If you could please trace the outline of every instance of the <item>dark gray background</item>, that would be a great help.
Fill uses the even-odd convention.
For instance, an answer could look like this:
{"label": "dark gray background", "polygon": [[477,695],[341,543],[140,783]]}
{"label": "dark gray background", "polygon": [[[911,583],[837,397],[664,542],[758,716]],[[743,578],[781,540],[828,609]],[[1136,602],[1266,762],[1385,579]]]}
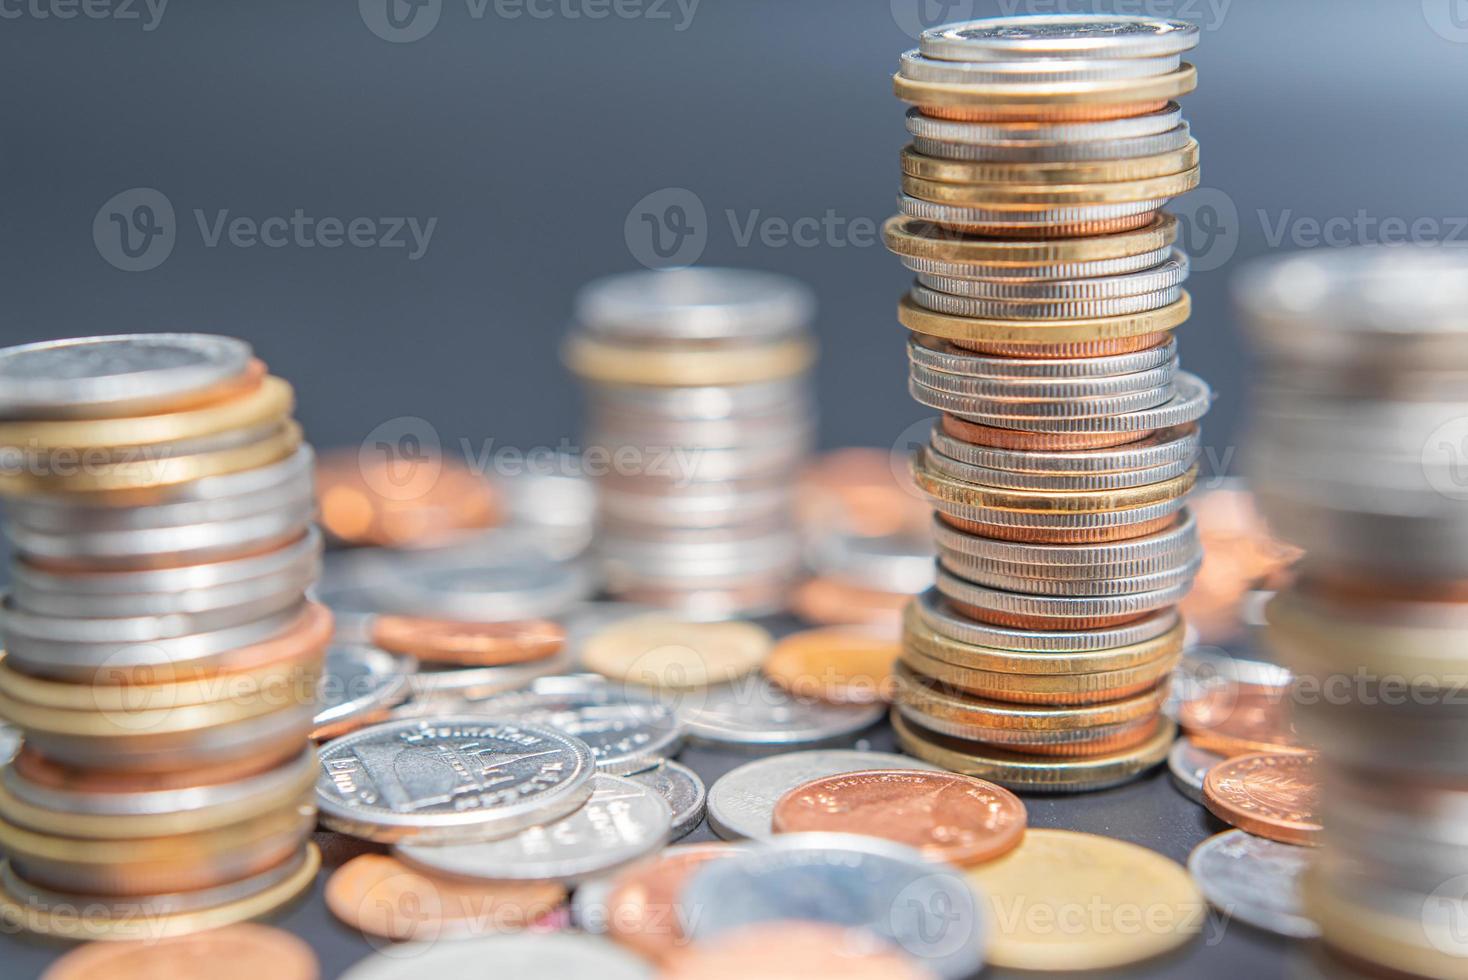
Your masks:
{"label": "dark gray background", "polygon": [[[669,20],[553,17],[471,17],[464,0],[446,0],[437,29],[416,43],[390,43],[369,32],[353,0],[172,0],[154,31],[133,20],[41,17],[6,0],[0,25],[3,198],[4,342],[136,330],[205,330],[245,337],[297,388],[306,428],[317,445],[351,444],[388,418],[424,416],[448,444],[550,446],[578,432],[579,398],[556,358],[575,287],[595,275],[637,267],[623,224],[644,195],[678,186],[695,192],[709,216],[702,262],[781,270],[810,282],[821,302],[823,445],[890,444],[923,413],[904,392],[903,332],[892,314],[908,276],[880,246],[739,247],[725,214],[880,221],[892,212],[904,129],[889,81],[919,0],[702,0],[685,31]],[[1468,126],[1461,104],[1468,67],[1468,8],[1449,18],[1459,0],[1160,0],[1060,8],[1176,11],[1204,22],[1200,88],[1184,105],[1203,148],[1205,192],[1182,204],[1202,267],[1191,282],[1197,312],[1180,334],[1186,362],[1219,389],[1208,431],[1215,469],[1227,465],[1243,407],[1248,364],[1226,300],[1227,275],[1246,257],[1268,250],[1274,225],[1290,223],[1284,245],[1314,245],[1309,220],[1450,219],[1412,232],[1417,240],[1464,239],[1461,171]],[[401,249],[206,248],[194,223],[193,209],[264,218],[301,208],[314,217],[409,216],[439,221],[427,255],[409,262]],[[1180,858],[1213,827],[1157,775],[1141,785],[1070,801],[1031,800],[1032,820],[1130,838]],[[137,186],[159,189],[177,210],[176,247],[157,269],[125,273],[106,263],[94,242],[91,224],[106,200]],[[1222,947],[1199,946],[1150,970],[1152,976],[1281,976],[1281,944],[1236,926]],[[328,919],[319,899],[298,907],[282,923],[314,938],[331,977],[367,948]],[[1054,1],[949,3],[953,15],[1056,10]],[[19,975],[32,975],[49,954],[7,940],[0,956]],[[710,778],[735,760],[698,752],[691,761]],[[1348,228],[1341,242],[1380,237]],[[579,11],[596,0],[554,0]]]}

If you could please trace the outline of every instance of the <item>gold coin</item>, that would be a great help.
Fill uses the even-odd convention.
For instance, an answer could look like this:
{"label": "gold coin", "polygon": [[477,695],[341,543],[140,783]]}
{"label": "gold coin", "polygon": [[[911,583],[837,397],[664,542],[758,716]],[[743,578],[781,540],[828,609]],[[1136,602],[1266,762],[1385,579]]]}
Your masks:
{"label": "gold coin", "polygon": [[1165,685],[1160,685],[1136,696],[1120,700],[1080,706],[1030,706],[969,697],[935,685],[903,664],[898,664],[896,677],[899,703],[932,718],[941,719],[953,725],[966,725],[978,728],[1033,732],[1074,732],[1106,725],[1117,725],[1155,716],[1169,696]]}
{"label": "gold coin", "polygon": [[150,941],[202,932],[266,916],[292,901],[312,884],[321,865],[320,852],[314,843],[306,842],[306,858],[300,868],[288,878],[262,892],[240,901],[200,911],[162,915],[138,915],[134,912],[119,918],[96,914],[88,909],[65,908],[52,910],[32,908],[0,885],[0,923],[36,934],[76,941]]}
{"label": "gold coin", "polygon": [[1154,957],[1189,942],[1200,931],[1207,915],[1207,904],[1183,866],[1147,848],[1111,838],[1062,830],[1031,828],[1018,848],[997,860],[964,872],[982,899],[991,904],[991,936],[987,961],[998,967],[1044,972],[1113,969]]}
{"label": "gold coin", "polygon": [[1080,674],[1020,674],[973,669],[944,662],[905,645],[901,661],[921,675],[938,682],[984,698],[1028,704],[1069,705],[1089,704],[1125,698],[1150,689],[1167,677],[1180,658],[1180,652],[1164,655],[1153,661],[1119,669]]}
{"label": "gold coin", "polygon": [[1075,105],[1021,105],[999,104],[973,106],[918,105],[919,110],[925,115],[940,119],[971,122],[997,122],[1010,124],[1032,122],[1056,123],[1112,120],[1159,113],[1169,105],[1170,99],[1140,102],[1079,104]]}
{"label": "gold coin", "polygon": [[903,172],[912,177],[945,183],[980,184],[1002,183],[1052,185],[1106,183],[1141,180],[1183,173],[1198,167],[1199,147],[1196,140],[1190,140],[1184,149],[1150,156],[1112,160],[1024,163],[954,160],[922,154],[910,146],[903,149],[901,157]]}
{"label": "gold coin", "polygon": [[1029,491],[992,488],[960,481],[926,468],[926,449],[921,448],[914,454],[912,470],[915,480],[924,492],[941,500],[970,507],[1036,513],[1088,513],[1127,510],[1176,499],[1187,494],[1196,483],[1199,471],[1197,465],[1181,476],[1144,486],[1096,492]]}
{"label": "gold coin", "polygon": [[1108,183],[1036,184],[977,184],[940,182],[906,175],[902,179],[902,190],[911,197],[939,204],[1009,210],[1018,218],[1023,218],[1027,211],[1145,201],[1176,197],[1198,187],[1201,169],[1195,167],[1185,172],[1152,178]]}
{"label": "gold coin", "polygon": [[940,313],[923,308],[909,296],[903,297],[898,310],[899,323],[913,332],[955,341],[990,341],[1036,343],[1064,343],[1113,339],[1155,334],[1173,329],[1187,320],[1191,311],[1191,296],[1185,289],[1177,301],[1165,307],[1142,313],[1109,317],[1056,320],[1020,320],[980,319]]}
{"label": "gold coin", "polygon": [[889,249],[898,255],[946,262],[1016,267],[1042,267],[1129,257],[1155,251],[1175,243],[1178,226],[1176,216],[1157,212],[1146,227],[1133,231],[1092,238],[1027,241],[1011,239],[999,240],[966,236],[930,222],[902,215],[889,218],[883,228],[884,241]]}
{"label": "gold coin", "polygon": [[825,628],[800,631],[780,638],[763,664],[763,671],[768,678],[797,697],[839,703],[869,704],[891,699],[893,667],[900,653],[900,645],[896,640],[870,631],[847,628]]}
{"label": "gold coin", "polygon": [[1056,109],[1114,105],[1126,106],[1173,100],[1196,89],[1197,73],[1193,64],[1183,62],[1178,70],[1164,75],[1141,78],[1063,83],[997,83],[980,85],[925,82],[894,74],[894,92],[900,100],[923,107],[970,109],[998,112],[1004,115],[1021,116],[1037,111],[1048,112]]}
{"label": "gold coin", "polygon": [[564,359],[570,370],[586,380],[609,384],[634,384],[664,386],[695,386],[744,384],[790,377],[808,370],[815,360],[816,348],[812,341],[802,338],[755,346],[696,349],[670,349],[611,344],[582,335],[575,335],[564,346]]}
{"label": "gold coin", "polygon": [[767,631],[753,623],[732,621],[711,623],[687,621],[660,615],[649,615],[619,622],[593,635],[583,647],[582,665],[613,680],[666,689],[691,689],[736,680],[761,667],[774,642]]}
{"label": "gold coin", "polygon": [[283,421],[293,409],[294,399],[292,387],[281,378],[272,376],[264,379],[259,386],[235,398],[203,407],[141,417],[87,420],[0,422],[0,446],[19,447],[37,451],[68,449],[81,450],[143,446],[186,441],[237,430],[262,426],[273,420]]}
{"label": "gold coin", "polygon": [[277,432],[259,441],[231,449],[169,457],[165,448],[152,451],[137,450],[144,457],[92,465],[82,462],[62,466],[52,459],[38,472],[0,471],[0,496],[24,496],[42,493],[70,493],[89,494],[116,493],[165,487],[221,475],[261,468],[284,459],[296,451],[302,440],[302,430],[295,421],[287,421]]}

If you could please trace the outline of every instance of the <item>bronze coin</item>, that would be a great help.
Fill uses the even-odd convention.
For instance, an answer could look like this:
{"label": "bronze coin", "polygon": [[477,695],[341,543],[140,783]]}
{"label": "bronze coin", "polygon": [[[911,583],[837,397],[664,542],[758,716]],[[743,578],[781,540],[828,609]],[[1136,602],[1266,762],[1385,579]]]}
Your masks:
{"label": "bronze coin", "polygon": [[1251,753],[1287,750],[1302,751],[1306,748],[1292,721],[1291,691],[1289,687],[1229,682],[1218,684],[1199,697],[1185,703],[1179,709],[1178,720],[1185,733],[1201,748],[1229,757]]}
{"label": "bronze coin", "polygon": [[1101,121],[1154,113],[1163,110],[1167,104],[1166,100],[1139,103],[1061,104],[1050,105],[1022,104],[983,106],[939,106],[919,105],[919,110],[925,115],[942,119],[977,122],[1024,122]]}
{"label": "bronze coin", "polygon": [[1314,753],[1284,752],[1280,753],[1256,753],[1234,757],[1214,766],[1205,777],[1203,790],[1205,806],[1218,818],[1249,833],[1285,843],[1312,846],[1319,843],[1321,828],[1318,758]]}
{"label": "bronze coin", "polygon": [[944,413],[940,423],[945,434],[971,444],[1011,450],[1078,450],[1112,448],[1129,444],[1147,438],[1151,432],[1099,433],[1039,433],[985,426]]}
{"label": "bronze coin", "polygon": [[1005,627],[1028,630],[1086,630],[1110,628],[1138,620],[1150,615],[1152,611],[1116,616],[1074,617],[1054,617],[1018,614],[982,608],[954,600],[950,597],[949,602],[954,610],[973,620]]}
{"label": "bronze coin", "polygon": [[1098,236],[1133,231],[1153,223],[1157,212],[1144,212],[1137,215],[1095,220],[1066,222],[1049,225],[977,223],[932,219],[935,224],[968,234],[1007,239],[1054,239]]}
{"label": "bronze coin", "polygon": [[55,962],[42,976],[42,980],[243,980],[317,980],[320,974],[315,954],[307,943],[283,930],[262,925],[245,923],[187,936],[154,941],[92,943],[72,951]]}
{"label": "bronze coin", "polygon": [[855,629],[826,628],[799,632],[785,636],[776,643],[763,666],[764,674],[777,684],[798,697],[835,703],[868,704],[891,700],[893,668],[900,654],[900,643],[895,639]]}
{"label": "bronze coin", "polygon": [[379,615],[373,622],[371,634],[373,644],[391,652],[410,655],[424,662],[465,666],[492,666],[522,663],[546,658],[558,652],[565,643],[565,631],[560,625],[544,620],[529,620],[513,622],[482,623],[393,615]]}
{"label": "bronze coin", "polygon": [[667,960],[689,943],[683,931],[679,898],[684,884],[692,874],[708,862],[733,856],[740,851],[735,844],[709,843],[673,847],[650,859],[639,863],[617,875],[607,898],[607,918],[610,936],[639,954],[655,962]]}
{"label": "bronze coin", "polygon": [[1030,344],[1015,342],[996,342],[949,339],[955,346],[985,355],[1024,358],[1055,358],[1068,359],[1111,356],[1147,350],[1166,343],[1171,334],[1163,332],[1130,337],[1068,343]]}
{"label": "bronze coin", "polygon": [[851,833],[885,839],[916,848],[931,859],[966,867],[988,861],[1016,847],[1023,835],[1027,819],[1024,804],[1014,794],[992,783],[959,774],[913,770],[872,770],[821,777],[790,790],[775,803],[771,828],[777,833],[824,832]]}
{"label": "bronze coin", "polygon": [[746,926],[685,949],[670,960],[659,980],[788,980],[792,978],[841,977],[845,980],[932,980],[932,976],[910,958],[866,931],[813,922],[791,921]]}
{"label": "bronze coin", "polygon": [[492,935],[524,930],[557,910],[566,900],[566,890],[557,882],[492,882],[460,881],[424,874],[386,855],[366,854],[350,860],[331,875],[325,887],[325,902],[336,918],[368,935],[399,941],[429,942],[442,938]]}

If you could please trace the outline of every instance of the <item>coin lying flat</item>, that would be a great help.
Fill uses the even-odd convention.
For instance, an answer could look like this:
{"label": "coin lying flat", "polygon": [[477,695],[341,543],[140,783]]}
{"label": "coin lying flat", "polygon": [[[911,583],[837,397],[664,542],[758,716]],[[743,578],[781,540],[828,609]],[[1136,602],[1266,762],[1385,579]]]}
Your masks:
{"label": "coin lying flat", "polygon": [[669,760],[661,760],[654,767],[626,776],[632,781],[648,787],[663,797],[670,807],[673,813],[669,839],[676,841],[686,836],[699,826],[704,817],[707,795],[704,783],[698,775],[687,767]]}
{"label": "coin lying flat", "polygon": [[819,699],[836,703],[871,703],[887,699],[890,695],[892,668],[900,652],[899,644],[870,632],[847,629],[816,629],[787,635],[776,643],[764,665],[764,674],[797,697]]}
{"label": "coin lying flat", "polygon": [[610,678],[657,688],[695,688],[737,679],[756,669],[768,653],[772,640],[767,632],[755,624],[738,622],[698,623],[653,615],[617,623],[588,638],[581,652],[584,666]]}
{"label": "coin lying flat", "polygon": [[689,878],[708,862],[729,858],[739,853],[737,845],[710,843],[673,847],[621,872],[612,880],[604,898],[606,908],[597,912],[608,925],[612,938],[651,960],[662,961],[675,955],[689,943],[682,926],[686,915],[682,910],[681,893]]}
{"label": "coin lying flat", "polygon": [[1258,753],[1234,757],[1212,768],[1204,781],[1204,801],[1209,810],[1225,822],[1259,836],[1289,844],[1312,845],[1319,843],[1321,832],[1321,814],[1318,758],[1314,753],[1285,752],[1281,753]]}
{"label": "coin lying flat", "polygon": [[458,841],[503,837],[573,812],[590,796],[594,762],[590,749],[581,741],[551,729],[454,716],[439,719],[394,721],[373,726],[327,743],[320,751],[321,773],[316,786],[322,824],[340,832],[370,840]]}
{"label": "coin lying flat", "polygon": [[1319,935],[1319,927],[1304,913],[1301,880],[1314,852],[1307,849],[1254,836],[1241,830],[1231,830],[1211,837],[1194,848],[1189,858],[1188,867],[1195,883],[1212,905],[1234,918],[1261,929],[1292,938],[1309,939]]}
{"label": "coin lying flat", "polygon": [[807,922],[787,922],[754,925],[740,929],[675,953],[663,974],[664,980],[709,980],[713,978],[838,976],[852,980],[925,980],[932,975],[900,950],[860,930]]}
{"label": "coin lying flat", "polygon": [[185,977],[207,973],[218,977],[220,969],[235,976],[269,976],[276,980],[316,980],[320,974],[316,956],[309,945],[287,931],[259,924],[246,923],[191,936],[146,943],[93,943],[74,950],[52,964],[45,974],[46,980],[94,980],[98,978]]}
{"label": "coin lying flat", "polygon": [[1208,772],[1217,765],[1225,761],[1225,757],[1202,748],[1195,744],[1191,738],[1185,737],[1175,742],[1168,756],[1169,767],[1175,786],[1185,795],[1200,805],[1204,804],[1203,786]]}
{"label": "coin lying flat", "polygon": [[394,853],[411,865],[432,873],[493,881],[557,881],[572,883],[638,859],[667,842],[673,814],[667,802],[654,790],[623,777],[599,774],[592,778],[593,792],[581,808],[559,819],[532,826],[509,837],[490,841],[439,846],[399,843]]}
{"label": "coin lying flat", "polygon": [[559,625],[543,620],[532,620],[495,623],[479,623],[408,616],[378,616],[372,625],[372,638],[376,646],[392,652],[411,655],[423,661],[464,666],[494,666],[532,661],[550,656],[560,650],[565,640],[565,632]]}
{"label": "coin lying flat", "polygon": [[761,676],[692,692],[679,708],[690,738],[703,743],[757,750],[829,743],[849,737],[874,725],[885,711],[884,704],[836,704],[808,698],[799,698]]}
{"label": "coin lying flat", "polygon": [[708,793],[708,813],[710,828],[724,840],[767,840],[773,835],[772,816],[776,803],[785,793],[811,780],[838,773],[877,769],[888,770],[896,768],[935,771],[938,767],[910,757],[888,753],[833,749],[792,753],[756,760],[734,769],[715,781]]}
{"label": "coin lying flat", "polygon": [[424,943],[398,946],[361,961],[342,973],[341,980],[420,980],[424,977],[467,977],[483,973],[490,964],[496,975],[523,980],[563,980],[567,977],[595,977],[599,980],[652,980],[652,970],[644,961],[603,938],[562,932],[550,934],[496,936],[455,944]]}
{"label": "coin lying flat", "polygon": [[417,670],[414,661],[368,646],[336,644],[328,648],[323,672],[318,685],[318,710],[314,720],[313,738],[320,739],[333,737],[384,718],[387,711],[408,697],[410,676]]}
{"label": "coin lying flat", "polygon": [[930,58],[963,62],[1058,57],[1122,58],[1161,57],[1184,52],[1197,46],[1200,33],[1198,26],[1181,20],[1103,15],[1052,14],[994,17],[926,29],[920,38],[920,51]]}
{"label": "coin lying flat", "polygon": [[752,925],[793,920],[864,929],[911,955],[922,967],[947,980],[970,977],[981,967],[985,936],[990,927],[972,891],[959,873],[926,861],[919,852],[885,841],[844,834],[793,834],[699,868],[683,890],[683,909],[700,913],[684,921],[685,930],[700,944]]}
{"label": "coin lying flat", "polygon": [[1288,686],[1227,682],[1210,686],[1201,696],[1180,706],[1178,713],[1179,723],[1198,747],[1228,756],[1257,752],[1304,749],[1305,745],[1292,720],[1292,693]]}

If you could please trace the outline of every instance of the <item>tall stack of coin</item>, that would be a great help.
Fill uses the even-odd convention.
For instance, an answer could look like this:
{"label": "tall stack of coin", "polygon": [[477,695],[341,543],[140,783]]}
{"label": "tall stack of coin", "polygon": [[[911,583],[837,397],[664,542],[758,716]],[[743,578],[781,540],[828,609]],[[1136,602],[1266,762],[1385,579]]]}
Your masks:
{"label": "tall stack of coin", "polygon": [[813,299],[801,284],[774,274],[718,269],[684,269],[613,276],[585,287],[575,304],[579,328],[565,350],[569,365],[588,385],[591,419],[582,458],[600,488],[600,550],[611,590],[623,598],[713,619],[782,608],[800,561],[794,525],[794,478],[811,445],[814,414],[806,376],[815,352],[806,328],[813,312]]}
{"label": "tall stack of coin", "polygon": [[6,652],[0,664],[0,716],[22,731],[22,746],[0,773],[0,910],[8,924],[67,938],[154,939],[261,915],[295,896],[312,878],[320,860],[313,847],[315,756],[309,742],[317,677],[331,630],[330,614],[304,598],[319,569],[321,542],[313,524],[312,454],[294,420],[292,387],[268,373],[244,342],[215,336],[159,334],[58,341],[0,350],[0,492],[5,498],[3,530],[14,551],[0,622]]}
{"label": "tall stack of coin", "polygon": [[1163,760],[1174,732],[1160,712],[1184,632],[1175,608],[1199,568],[1200,544],[1183,502],[1196,479],[1200,420],[1212,397],[1201,379],[1179,370],[1173,330],[1189,317],[1188,258],[1174,246],[1177,222],[1159,209],[1198,184],[1198,148],[1172,99],[1193,89],[1197,74],[1180,56],[1197,43],[1199,29],[1186,23],[1143,18],[1056,15],[994,18],[933,28],[904,56],[894,83],[915,142],[902,152],[901,213],[884,228],[888,244],[918,276],[898,315],[910,332],[911,393],[943,416],[913,461],[915,478],[934,505],[939,558],[938,586],[909,607],[896,727],[909,752],[1014,787],[1077,790],[1116,784]]}
{"label": "tall stack of coin", "polygon": [[1260,509],[1276,531],[1305,550],[1300,581],[1278,595],[1267,611],[1271,640],[1296,675],[1295,714],[1301,732],[1320,748],[1324,849],[1306,882],[1307,913],[1321,925],[1327,947],[1403,976],[1462,977],[1468,969],[1468,946],[1461,928],[1468,909],[1468,841],[1463,831],[1468,805],[1468,756],[1464,752],[1468,622],[1468,484],[1463,461],[1468,431],[1468,259],[1452,252],[1352,249],[1298,255],[1256,266],[1239,280],[1238,297],[1266,363],[1248,452]]}

